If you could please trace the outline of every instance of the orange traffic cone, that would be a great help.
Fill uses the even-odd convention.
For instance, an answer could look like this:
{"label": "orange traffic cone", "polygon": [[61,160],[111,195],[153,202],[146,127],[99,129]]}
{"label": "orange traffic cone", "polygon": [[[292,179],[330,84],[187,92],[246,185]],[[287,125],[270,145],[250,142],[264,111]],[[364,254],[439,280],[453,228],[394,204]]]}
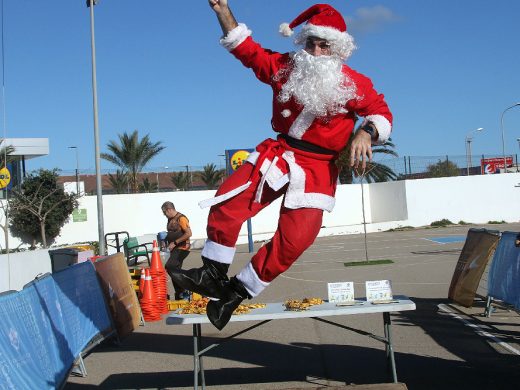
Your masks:
{"label": "orange traffic cone", "polygon": [[161,257],[159,252],[159,248],[155,239],[153,242],[152,256],[151,259],[151,264],[150,268],[152,273],[164,273],[165,271],[164,267],[162,263]]}
{"label": "orange traffic cone", "polygon": [[141,268],[141,272],[139,284],[139,298],[141,298],[143,296],[145,280],[146,277],[145,272],[145,268]]}
{"label": "orange traffic cone", "polygon": [[144,320],[149,322],[161,320],[161,315],[160,310],[157,310],[156,303],[156,298],[154,290],[152,284],[152,278],[150,274],[148,269],[145,269],[145,274],[144,289],[142,297],[140,301],[141,308],[143,315]]}
{"label": "orange traffic cone", "polygon": [[152,255],[150,273],[152,275],[153,287],[156,295],[158,308],[159,311],[164,314],[168,313],[167,296],[168,292],[167,281],[167,276],[164,268],[162,262],[159,252],[159,248],[155,239],[153,243]]}

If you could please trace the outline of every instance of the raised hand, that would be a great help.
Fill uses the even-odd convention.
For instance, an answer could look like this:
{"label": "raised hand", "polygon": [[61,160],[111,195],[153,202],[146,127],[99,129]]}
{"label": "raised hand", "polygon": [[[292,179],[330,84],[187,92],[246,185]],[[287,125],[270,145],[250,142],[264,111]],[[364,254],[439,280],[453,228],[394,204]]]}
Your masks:
{"label": "raised hand", "polygon": [[226,0],[208,0],[210,7],[217,13],[221,11],[223,7],[227,7],[228,5],[228,1]]}
{"label": "raised hand", "polygon": [[359,168],[359,163],[362,162],[361,167],[363,170],[366,168],[367,162],[372,160],[372,155],[371,136],[367,132],[363,131],[357,131],[351,144],[350,157],[350,166],[355,168]]}

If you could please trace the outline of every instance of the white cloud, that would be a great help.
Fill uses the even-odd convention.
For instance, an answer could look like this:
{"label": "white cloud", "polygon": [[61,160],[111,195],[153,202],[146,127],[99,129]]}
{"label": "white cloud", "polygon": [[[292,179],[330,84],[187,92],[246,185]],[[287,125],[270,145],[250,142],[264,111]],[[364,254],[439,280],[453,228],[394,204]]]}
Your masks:
{"label": "white cloud", "polygon": [[356,10],[353,17],[346,17],[347,29],[348,31],[354,33],[366,33],[375,31],[379,31],[386,25],[400,21],[402,18],[387,7],[380,5],[370,7],[363,7]]}

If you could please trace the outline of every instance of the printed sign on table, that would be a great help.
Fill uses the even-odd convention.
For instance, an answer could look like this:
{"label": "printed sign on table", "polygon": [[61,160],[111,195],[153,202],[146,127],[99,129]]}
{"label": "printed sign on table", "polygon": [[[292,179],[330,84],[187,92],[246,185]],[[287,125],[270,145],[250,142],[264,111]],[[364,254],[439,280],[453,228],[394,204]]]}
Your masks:
{"label": "printed sign on table", "polygon": [[354,301],[354,282],[338,282],[336,283],[328,283],[328,302],[349,302]]}
{"label": "printed sign on table", "polygon": [[380,280],[376,281],[365,281],[366,287],[366,297],[368,302],[379,301],[388,301],[393,299],[392,289],[390,280]]}

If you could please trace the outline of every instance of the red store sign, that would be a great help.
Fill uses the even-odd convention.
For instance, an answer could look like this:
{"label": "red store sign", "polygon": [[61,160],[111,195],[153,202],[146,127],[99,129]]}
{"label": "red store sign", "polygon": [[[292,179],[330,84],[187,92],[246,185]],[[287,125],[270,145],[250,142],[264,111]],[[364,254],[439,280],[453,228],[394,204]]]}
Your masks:
{"label": "red store sign", "polygon": [[[500,169],[504,169],[504,157],[498,158],[489,158],[481,159],[481,170],[482,174],[490,174],[499,173]],[[513,158],[514,157],[510,156],[505,158],[507,167],[511,167],[513,164]]]}

